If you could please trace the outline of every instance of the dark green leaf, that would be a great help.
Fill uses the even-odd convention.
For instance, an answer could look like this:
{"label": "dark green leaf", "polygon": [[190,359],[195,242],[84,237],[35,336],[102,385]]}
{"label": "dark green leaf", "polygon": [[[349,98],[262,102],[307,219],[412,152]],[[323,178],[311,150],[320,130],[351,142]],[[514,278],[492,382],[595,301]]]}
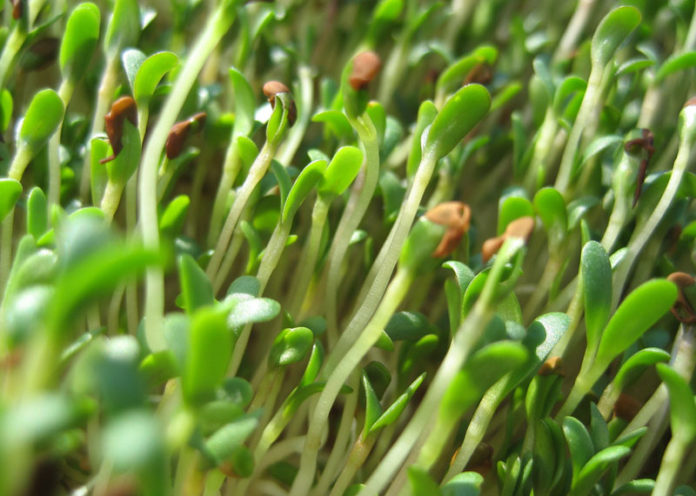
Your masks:
{"label": "dark green leaf", "polygon": [[622,446],[612,446],[600,451],[591,458],[584,466],[578,475],[574,480],[571,495],[583,495],[588,493],[592,487],[600,478],[604,471],[608,469],[610,465],[615,463],[626,456],[630,453],[630,449]]}
{"label": "dark green leaf", "polygon": [[412,494],[437,496],[442,494],[442,493],[438,485],[430,476],[426,471],[416,466],[412,466],[408,468],[408,478]]}
{"label": "dark green leaf", "polygon": [[583,248],[582,252],[580,269],[582,278],[585,313],[587,344],[588,350],[595,350],[598,344],[604,328],[608,321],[611,307],[612,291],[612,273],[608,255],[600,243],[590,240]]}
{"label": "dark green leaf", "polygon": [[595,452],[593,443],[590,434],[582,423],[573,417],[566,417],[563,421],[563,431],[569,447],[573,470],[573,474],[577,477],[583,467],[590,459]]}
{"label": "dark green leaf", "polygon": [[313,344],[309,359],[300,383],[300,387],[309,385],[316,380],[324,360],[324,349],[320,341],[315,341]]}
{"label": "dark green leaf", "polygon": [[382,409],[378,398],[365,372],[362,372],[362,383],[365,396],[365,415],[364,426],[362,432],[362,438],[364,438],[371,430],[374,424],[380,417],[382,413]]}
{"label": "dark green leaf", "polygon": [[173,238],[181,234],[190,203],[190,198],[186,195],[182,194],[171,200],[160,217],[159,222],[159,228],[161,233],[166,236]]}
{"label": "dark green leaf", "polygon": [[139,130],[126,118],[123,122],[122,149],[115,158],[106,164],[106,171],[109,179],[112,183],[125,185],[129,179],[137,169],[140,160],[141,152],[141,144]]}
{"label": "dark green leaf", "polygon": [[218,463],[228,460],[235,452],[238,448],[256,428],[258,424],[258,417],[254,414],[247,414],[237,419],[221,428],[216,432],[206,441],[205,445],[207,449]]}
{"label": "dark green leaf", "polygon": [[250,85],[242,73],[234,67],[230,67],[229,74],[233,89],[235,105],[235,109],[234,136],[247,136],[253,127],[254,121],[254,113],[256,106],[256,98]]}
{"label": "dark green leaf", "polygon": [[464,472],[455,476],[442,486],[441,490],[443,496],[479,496],[483,478],[478,472]]}

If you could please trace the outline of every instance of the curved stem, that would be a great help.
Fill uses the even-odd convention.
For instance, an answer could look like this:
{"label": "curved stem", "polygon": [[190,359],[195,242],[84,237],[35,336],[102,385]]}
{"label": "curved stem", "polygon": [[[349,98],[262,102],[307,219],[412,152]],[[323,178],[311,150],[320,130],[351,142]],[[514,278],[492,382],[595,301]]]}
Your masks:
{"label": "curved stem", "polygon": [[691,443],[687,441],[676,432],[669,443],[662,458],[662,460],[654,488],[652,494],[654,496],[672,496],[676,480],[677,474]]}
{"label": "curved stem", "polygon": [[365,156],[365,165],[364,174],[361,184],[356,181],[351,192],[351,196],[334,235],[328,256],[325,302],[327,323],[327,336],[329,345],[333,345],[336,340],[338,323],[337,318],[337,307],[338,287],[340,283],[342,267],[352,234],[358,227],[366,212],[377,185],[379,174],[379,153],[377,133],[372,122],[368,116],[364,114],[351,122],[358,133]]}
{"label": "curved stem", "polygon": [[[47,202],[49,209],[54,205],[58,205],[60,201],[61,173],[61,167],[59,155],[60,141],[64,118],[59,125],[56,131],[51,137],[48,143],[48,173],[49,177],[48,182]],[[66,112],[74,90],[74,81],[65,78],[62,82],[58,92]]]}
{"label": "curved stem", "polygon": [[628,245],[626,254],[615,272],[613,288],[613,307],[616,307],[625,285],[626,281],[636,259],[662,220],[665,214],[673,202],[689,163],[692,142],[688,139],[682,139],[680,144],[679,151],[675,160],[669,181],[658,203],[645,223],[634,235]]}
{"label": "curved stem", "polygon": [[278,150],[278,161],[285,166],[290,165],[296,152],[304,137],[311,115],[314,95],[313,88],[312,71],[307,65],[303,65],[298,68],[300,95],[300,100],[295,102],[299,104],[297,120],[289,131],[287,138]]}
{"label": "curved stem", "polygon": [[327,359],[324,373],[331,373],[347,350],[356,340],[375,311],[381,299],[398,259],[401,249],[415,218],[417,211],[426,188],[432,176],[437,161],[434,156],[426,154],[422,159],[416,174],[389,235],[375,261],[372,268],[365,281],[365,297],[356,302],[357,310]]}
{"label": "curved stem", "polygon": [[481,295],[472,309],[455,334],[452,343],[439,368],[425,396],[418,409],[400,436],[372,474],[361,494],[369,496],[375,496],[381,491],[399,468],[421,434],[432,420],[451,381],[473,350],[494,314],[493,303],[497,284],[500,280],[504,267],[520,249],[523,240],[511,237],[503,246],[499,252]]}
{"label": "curved stem", "polygon": [[100,206],[105,215],[106,219],[110,224],[118,208],[122,192],[124,188],[123,184],[118,184],[108,180]]}
{"label": "curved stem", "polygon": [[[207,57],[223,36],[233,21],[235,9],[231,7],[230,2],[222,2],[205,27],[203,32],[194,45],[162,109],[143,154],[139,175],[138,193],[140,222],[143,241],[146,247],[159,250],[159,238],[157,212],[157,182],[160,157],[169,133]],[[149,268],[146,275],[145,314],[146,321],[145,333],[148,344],[153,352],[164,348],[165,344],[162,332],[162,323],[164,307],[164,285],[162,268]]]}
{"label": "curved stem", "polygon": [[317,456],[321,446],[321,435],[327,424],[329,413],[341,388],[352,372],[364,356],[376,342],[386,324],[400,304],[410,285],[413,276],[409,271],[399,270],[395,276],[379,306],[377,311],[357,340],[344,355],[343,358],[330,375],[313,411],[309,424],[309,428],[305,445],[300,462],[300,468],[291,489],[290,496],[299,496],[308,494],[316,469]]}
{"label": "curved stem", "polygon": [[213,255],[206,270],[208,277],[212,279],[220,276],[219,271],[222,260],[225,254],[230,240],[240,218],[256,186],[266,173],[270,165],[276,150],[276,146],[269,142],[266,142],[260,151],[250,169],[248,174],[239,190],[228,215],[215,247]]}
{"label": "curved stem", "polygon": [[346,463],[342,469],[341,473],[328,496],[342,496],[347,488],[350,484],[359,468],[362,466],[373,447],[375,440],[375,436],[369,436],[365,439],[360,438],[356,441],[348,456]]}
{"label": "curved stem", "polygon": [[21,49],[27,37],[27,33],[17,25],[12,30],[3,47],[2,54],[0,54],[0,88],[4,88],[6,85],[6,79],[11,70],[14,60]]}
{"label": "curved stem", "polygon": [[289,313],[299,321],[301,317],[302,304],[306,297],[308,289],[316,268],[321,242],[322,235],[329,210],[329,201],[323,197],[319,196],[316,201],[312,213],[312,221],[308,238],[292,278],[294,282],[290,293],[291,297],[290,302],[287,308]]}
{"label": "curved stem", "polygon": [[121,54],[118,51],[108,56],[97,95],[97,99],[94,113],[92,121],[92,126],[88,135],[88,144],[85,149],[85,153],[80,181],[79,195],[85,203],[89,197],[91,170],[91,158],[90,147],[91,139],[104,130],[104,118],[111,104],[118,81],[118,74],[120,62],[119,55]]}

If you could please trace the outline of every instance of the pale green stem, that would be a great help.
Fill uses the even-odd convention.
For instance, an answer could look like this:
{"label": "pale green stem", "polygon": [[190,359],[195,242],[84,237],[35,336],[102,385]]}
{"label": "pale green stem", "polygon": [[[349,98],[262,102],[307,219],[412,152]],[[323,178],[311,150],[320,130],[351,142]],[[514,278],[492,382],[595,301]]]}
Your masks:
{"label": "pale green stem", "polygon": [[444,38],[446,45],[450,50],[454,50],[457,37],[466,24],[470,16],[477,4],[479,0],[453,0],[449,18],[445,31]]}
{"label": "pale green stem", "polygon": [[463,472],[477,446],[481,443],[492,418],[501,402],[505,398],[503,394],[506,389],[507,383],[507,377],[500,380],[485,393],[468,425],[466,433],[459,450],[443,479],[444,484],[457,474]]}
{"label": "pale green stem", "polygon": [[426,188],[432,176],[437,160],[434,155],[425,154],[422,158],[412,184],[406,196],[396,220],[365,281],[366,288],[365,297],[356,302],[356,311],[328,358],[324,370],[326,375],[331,373],[340,361],[345,353],[354,343],[375,311],[381,299],[398,259],[402,247],[415,218],[419,206]]}
{"label": "pale green stem", "polygon": [[388,321],[396,310],[406,294],[413,278],[412,272],[402,269],[396,273],[392,282],[389,286],[376,312],[356,341],[347,351],[340,362],[331,373],[312,413],[305,445],[300,462],[300,468],[291,489],[290,496],[303,496],[308,494],[316,471],[317,456],[321,446],[321,435],[327,424],[329,413],[342,386],[365,355],[376,342]]}
{"label": "pale green stem", "polygon": [[[289,235],[293,219],[289,219],[285,222],[280,224],[276,227],[266,248],[256,276],[260,284],[259,295],[262,295],[270,277],[277,265],[284,250]],[[247,324],[242,330],[234,348],[233,355],[228,370],[228,375],[232,376],[236,374],[245,352],[251,332],[252,324]]]}
{"label": "pale green stem", "polygon": [[597,405],[598,410],[604,419],[608,421],[611,416],[613,408],[622,391],[615,387],[614,383],[610,383],[603,392]]}
{"label": "pale green stem", "polygon": [[[169,133],[207,57],[229,28],[233,20],[233,8],[222,2],[209,21],[190,52],[163,107],[143,154],[140,169],[138,191],[141,232],[145,246],[155,250],[159,249],[159,236],[157,210],[157,175],[160,157]],[[163,272],[160,267],[148,269],[146,276],[145,315],[146,321],[145,330],[146,338],[151,350],[156,351],[163,349],[166,345],[163,338],[162,324],[164,305],[164,289]]]}
{"label": "pale green stem", "polygon": [[340,475],[331,490],[328,496],[342,496],[347,488],[350,484],[359,468],[363,465],[373,446],[375,441],[375,436],[368,436],[366,439],[360,438],[356,441],[351,451],[348,456],[346,463],[342,470]]}
{"label": "pale green stem", "polygon": [[626,254],[615,272],[613,290],[613,306],[616,307],[629,274],[637,258],[672,204],[677,193],[683,177],[689,164],[691,144],[691,139],[682,139],[680,145],[668,183],[658,203],[645,223],[634,235],[628,245]]}
{"label": "pale green stem", "polygon": [[249,170],[248,174],[238,192],[219,237],[212,257],[208,265],[206,272],[210,279],[220,276],[219,271],[222,260],[225,254],[230,240],[240,218],[256,186],[266,173],[269,168],[277,147],[277,144],[266,142],[260,151]]}
{"label": "pale green stem", "polygon": [[418,409],[395,443],[372,474],[361,494],[363,496],[375,496],[380,493],[396,472],[421,435],[426,429],[436,412],[446,391],[454,377],[471,353],[493,315],[493,302],[497,283],[500,279],[505,265],[521,248],[522,240],[518,238],[510,238],[503,246],[499,252],[481,296],[455,334],[452,343]]}
{"label": "pale green stem", "polygon": [[542,170],[547,173],[550,166],[549,156],[553,148],[553,143],[558,133],[558,119],[554,112],[551,105],[547,110],[539,131],[538,137],[534,144],[534,151],[528,167],[524,181],[525,188],[529,193],[533,193],[538,189],[539,171]]}
{"label": "pale green stem", "polygon": [[223,218],[228,196],[236,178],[241,168],[241,161],[239,157],[235,136],[233,137],[227,148],[223,165],[221,177],[213,205],[209,229],[207,242],[209,246],[213,246],[217,239],[222,228]]}
{"label": "pale green stem", "polygon": [[391,51],[384,68],[383,73],[380,78],[380,85],[377,100],[386,107],[388,107],[393,98],[397,85],[402,83],[402,76],[407,66],[408,60],[408,56],[407,52],[409,45],[406,36],[402,36]]}
{"label": "pale green stem", "polygon": [[5,43],[0,58],[0,88],[4,88],[6,84],[6,80],[9,73],[11,71],[12,65],[17,55],[21,49],[28,34],[17,25],[15,25]]}
{"label": "pale green stem", "polygon": [[80,181],[79,195],[85,203],[89,197],[91,170],[91,158],[90,147],[91,139],[104,130],[104,118],[110,107],[118,81],[118,77],[120,62],[120,52],[118,52],[108,55],[105,68],[103,73],[98,92],[94,115],[92,121],[92,126],[88,135],[88,144],[85,149],[85,153]]}
{"label": "pale green stem", "polygon": [[290,165],[305,135],[312,111],[313,99],[313,88],[312,71],[307,65],[301,65],[298,70],[300,93],[300,101],[296,100],[298,115],[296,121],[288,132],[288,135],[283,144],[279,147],[277,157],[278,161],[286,167]]}
{"label": "pale green stem", "polygon": [[100,206],[105,215],[107,222],[111,222],[118,208],[122,192],[124,188],[123,184],[117,184],[110,180],[107,183]]}
{"label": "pale green stem", "polygon": [[602,83],[604,73],[603,69],[597,66],[593,66],[587,83],[587,87],[581,105],[574,123],[567,140],[555,184],[555,188],[565,196],[567,196],[571,181],[577,152],[586,129],[592,124],[592,118],[596,113],[598,104],[600,104]]}
{"label": "pale green stem", "polygon": [[360,381],[360,372],[357,368],[351,377],[349,385],[354,391],[346,398],[335,441],[333,446],[318,482],[312,493],[315,496],[323,496],[328,493],[331,482],[335,480],[337,473],[339,473],[344,465],[347,454],[345,450],[349,445],[351,432],[355,415],[355,411],[357,406]]}
{"label": "pale green stem", "polygon": [[377,185],[379,176],[379,146],[376,129],[368,115],[364,114],[356,119],[350,119],[353,126],[358,133],[365,156],[365,164],[362,181],[360,175],[354,185],[348,204],[340,220],[332,241],[328,256],[325,302],[327,323],[327,338],[330,346],[335,343],[338,329],[337,314],[337,305],[338,291],[341,278],[341,270],[349,244],[350,239],[362,220],[367,210]]}
{"label": "pale green stem", "polygon": [[13,236],[14,208],[10,211],[2,222],[2,235],[0,257],[0,289],[5,291],[12,263],[12,246]]}
{"label": "pale green stem", "polygon": [[529,322],[532,320],[543,303],[545,297],[548,297],[552,284],[562,269],[564,260],[558,257],[565,257],[562,252],[551,249],[549,255],[548,263],[545,266],[541,276],[535,287],[534,291],[528,300],[524,307],[524,322]]}
{"label": "pale green stem", "polygon": [[575,50],[592,13],[596,0],[579,0],[575,11],[565,30],[564,34],[559,42],[553,57],[553,62],[562,62],[569,59],[574,50]]}
{"label": "pale green stem", "polygon": [[20,181],[26,169],[33,157],[34,153],[30,145],[23,142],[19,143],[19,144],[12,161],[8,170],[8,177],[15,180]]}
{"label": "pale green stem", "polygon": [[287,309],[289,313],[299,321],[302,315],[302,304],[306,297],[308,289],[316,268],[321,243],[321,239],[329,210],[330,200],[321,196],[319,196],[315,202],[312,213],[312,221],[308,238],[294,272],[293,281],[293,286],[291,292],[291,299]]}
{"label": "pale green stem", "polygon": [[583,359],[580,371],[576,377],[574,384],[564,403],[555,417],[558,422],[562,421],[566,416],[570,416],[575,410],[585,396],[591,389],[594,384],[599,378],[604,371],[605,367],[594,362],[594,354],[596,350],[586,349]]}
{"label": "pale green stem", "polygon": [[651,496],[672,496],[677,475],[690,445],[692,444],[692,440],[683,436],[677,430],[673,435],[664,453],[654,488]]}
{"label": "pale green stem", "polygon": [[442,415],[438,415],[435,419],[431,420],[435,423],[420,451],[415,465],[425,470],[429,471],[439,458],[447,442],[451,440],[450,436],[456,424],[458,417],[453,417],[446,418]]}
{"label": "pale green stem", "polygon": [[[48,168],[49,176],[48,183],[47,204],[49,209],[54,205],[58,205],[60,201],[61,171],[61,167],[59,155],[60,141],[63,124],[64,120],[61,120],[56,131],[51,137],[48,143]],[[74,82],[70,79],[64,79],[58,91],[60,97],[66,112],[74,90]]]}
{"label": "pale green stem", "polygon": [[[233,235],[231,243],[227,249],[220,268],[217,274],[213,280],[213,286],[214,294],[217,294],[226,280],[228,275],[241,248],[245,239],[241,230],[236,230]],[[247,216],[248,212],[242,213],[242,218]]]}

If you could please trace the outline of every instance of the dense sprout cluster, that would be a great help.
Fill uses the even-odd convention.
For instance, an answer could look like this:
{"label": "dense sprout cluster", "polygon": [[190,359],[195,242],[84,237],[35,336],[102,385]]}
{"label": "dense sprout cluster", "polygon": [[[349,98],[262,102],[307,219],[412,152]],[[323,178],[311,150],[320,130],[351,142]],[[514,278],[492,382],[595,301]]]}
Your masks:
{"label": "dense sprout cluster", "polygon": [[696,6],[692,0],[604,2],[535,0],[367,1],[116,0],[91,2],[16,0],[2,5],[0,89],[0,495],[447,495],[696,495],[696,404],[694,393],[696,298],[696,176],[689,171],[696,139],[696,103],[691,99],[696,61]]}

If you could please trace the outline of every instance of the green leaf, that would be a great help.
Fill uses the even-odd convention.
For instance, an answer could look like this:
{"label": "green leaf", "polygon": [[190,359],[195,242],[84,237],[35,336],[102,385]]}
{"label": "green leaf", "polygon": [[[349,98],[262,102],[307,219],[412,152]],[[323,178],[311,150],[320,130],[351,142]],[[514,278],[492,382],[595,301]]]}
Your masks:
{"label": "green leaf", "polygon": [[478,496],[484,479],[478,472],[463,472],[455,476],[442,486],[441,490],[443,496]]}
{"label": "green leaf", "polygon": [[226,324],[224,310],[213,307],[202,307],[193,314],[190,328],[189,345],[184,372],[182,376],[182,386],[184,398],[188,403],[196,405],[213,398],[216,389],[222,384],[233,349],[233,337]]}
{"label": "green leaf", "polygon": [[337,110],[328,109],[319,112],[312,116],[312,122],[319,122],[324,124],[328,130],[340,140],[346,139],[350,139],[354,136],[354,131],[350,123],[344,113]]}
{"label": "green leaf", "polygon": [[258,296],[260,291],[260,283],[256,277],[248,275],[243,275],[234,280],[230,285],[226,294],[228,296],[237,293],[253,296]]}
{"label": "green leaf", "polygon": [[254,115],[256,104],[256,97],[250,85],[242,73],[234,67],[230,67],[229,74],[233,89],[235,110],[235,118],[233,132],[233,136],[246,136],[251,132],[254,122]]}
{"label": "green leaf", "polygon": [[271,166],[271,170],[276,180],[278,186],[280,199],[280,205],[282,210],[284,205],[290,189],[290,177],[287,170],[283,165],[276,161],[272,159]]}
{"label": "green leaf", "polygon": [[190,255],[184,254],[178,258],[178,268],[184,309],[189,315],[201,307],[214,304],[214,297],[212,285],[205,272]]}
{"label": "green leaf", "polygon": [[363,162],[363,154],[361,150],[356,147],[350,146],[345,146],[338,149],[334,156],[324,171],[324,179],[318,187],[318,192],[323,195],[339,195],[343,193],[353,181],[359,172]]}
{"label": "green leaf", "polygon": [[135,48],[130,48],[123,51],[121,55],[121,59],[123,68],[132,91],[134,86],[136,76],[139,69],[147,57],[143,52]]}
{"label": "green leaf", "polygon": [[368,433],[374,433],[380,429],[392,424],[397,421],[400,416],[417,390],[424,381],[426,374],[422,372],[407,388],[381,415],[372,425]]}
{"label": "green leaf", "polygon": [[228,325],[232,328],[238,328],[250,323],[269,321],[276,317],[280,311],[280,304],[272,299],[251,297],[237,293],[233,293],[225,299],[225,304],[232,304],[232,309],[227,319]]}
{"label": "green leaf", "polygon": [[413,134],[410,153],[408,157],[406,169],[407,173],[407,177],[411,178],[416,172],[421,160],[422,152],[422,137],[425,129],[432,124],[438,113],[437,109],[433,102],[429,100],[425,100],[420,104],[415,128]]}
{"label": "green leaf", "polygon": [[679,53],[672,56],[662,64],[655,76],[655,84],[660,84],[665,78],[674,73],[682,70],[686,70],[696,66],[696,50],[683,53]]}
{"label": "green leaf", "polygon": [[559,115],[563,113],[563,110],[573,95],[578,92],[585,92],[588,83],[583,79],[577,76],[567,76],[559,86],[554,95],[553,107],[555,112]]}
{"label": "green leaf", "polygon": [[600,243],[590,240],[583,248],[581,258],[581,265],[580,269],[583,287],[587,342],[587,349],[593,351],[598,344],[603,330],[609,318],[611,308],[612,290],[612,273],[608,255]]}
{"label": "green leaf", "polygon": [[657,369],[659,376],[665,384],[669,392],[670,404],[670,421],[672,428],[673,436],[679,436],[682,443],[689,444],[696,438],[696,406],[694,394],[688,382],[673,369],[666,364],[658,364]]}
{"label": "green leaf", "polygon": [[154,470],[164,462],[165,448],[161,424],[151,412],[141,409],[137,409],[122,414],[108,422],[104,429],[102,440],[102,455],[116,472],[135,473],[141,473]]}
{"label": "green leaf", "polygon": [[141,144],[139,130],[126,118],[123,122],[123,130],[122,141],[123,147],[116,157],[105,165],[106,170],[109,180],[116,184],[120,184],[125,185],[130,177],[135,173],[139,164],[141,155]]}
{"label": "green leaf", "polygon": [[163,51],[154,54],[146,58],[140,65],[132,82],[133,96],[138,106],[147,106],[157,86],[162,78],[169,72],[175,69],[179,64],[178,56],[174,52]]}
{"label": "green leaf", "polygon": [[171,200],[160,217],[159,222],[159,229],[162,234],[173,239],[181,233],[190,203],[190,199],[187,195],[182,194]]}
{"label": "green leaf", "polygon": [[324,360],[324,349],[320,341],[314,341],[308,362],[299,385],[299,387],[306,386],[314,382],[318,375]]}
{"label": "green leaf", "polygon": [[285,328],[275,339],[269,353],[269,364],[276,367],[287,366],[302,360],[312,346],[314,339],[314,335],[310,329],[305,327]]}
{"label": "green leaf", "polygon": [[320,159],[312,162],[305,167],[300,173],[290,189],[286,200],[283,206],[282,217],[283,222],[293,217],[301,205],[313,189],[323,178],[327,163],[325,160]]}
{"label": "green leaf", "polygon": [[641,23],[641,16],[640,12],[637,8],[630,6],[622,6],[612,10],[604,17],[595,31],[592,39],[591,50],[592,63],[601,66],[607,65],[618,48],[632,32]]}
{"label": "green leaf", "polygon": [[237,419],[221,428],[216,432],[206,441],[205,446],[218,464],[230,459],[235,453],[240,445],[253,433],[258,424],[258,417],[254,414],[247,414]]}
{"label": "green leaf", "polygon": [[425,336],[432,326],[424,315],[420,313],[408,312],[397,312],[391,317],[384,330],[392,341],[397,341],[402,340],[415,341]]}
{"label": "green leaf", "polygon": [[487,113],[490,106],[490,95],[484,86],[477,84],[468,84],[449,97],[431,125],[423,147],[426,154],[432,154],[434,158],[439,159],[447,155],[483,118]]}
{"label": "green leaf", "polygon": [[426,470],[416,466],[412,466],[407,469],[408,474],[408,478],[412,494],[420,495],[437,496],[442,494],[442,493],[438,485],[430,476]]}
{"label": "green leaf", "polygon": [[533,203],[549,235],[550,239],[557,243],[562,239],[566,232],[568,226],[566,205],[562,195],[555,189],[551,187],[545,187],[538,191],[534,197]]}
{"label": "green leaf", "polygon": [[677,290],[675,285],[667,280],[658,279],[646,282],[631,292],[621,304],[611,318],[602,335],[595,359],[596,363],[606,368],[613,358],[622,353],[671,308],[677,297]]}
{"label": "green leaf", "polygon": [[5,218],[13,209],[22,192],[22,187],[20,182],[14,179],[8,178],[0,178],[0,221],[4,220]]}
{"label": "green leaf", "polygon": [[110,146],[107,142],[99,138],[93,138],[90,142],[89,153],[90,151],[91,182],[91,186],[90,190],[93,204],[99,205],[104,193],[108,179],[106,168],[99,162],[109,155]]}
{"label": "green leaf", "polygon": [[606,135],[595,138],[584,148],[580,164],[583,164],[593,157],[610,148],[614,148],[623,143],[624,139],[622,136],[614,135]]}
{"label": "green leaf", "polygon": [[667,352],[658,348],[647,348],[639,350],[622,364],[613,381],[613,386],[617,391],[622,391],[636,380],[644,370],[645,368],[658,363],[665,363],[669,361],[671,355]]}
{"label": "green leaf", "polygon": [[382,409],[378,398],[374,390],[366,373],[363,370],[362,377],[362,383],[365,396],[365,414],[364,425],[361,436],[363,440],[370,431],[374,424],[380,417],[382,413]]}
{"label": "green leaf", "polygon": [[3,132],[7,130],[9,126],[12,119],[13,107],[13,103],[12,94],[8,90],[3,88],[0,94],[0,130]]}
{"label": "green leaf", "polygon": [[436,92],[446,92],[457,86],[462,84],[462,82],[471,71],[479,64],[486,63],[490,65],[494,64],[498,54],[498,50],[494,46],[488,45],[484,45],[475,49],[472,53],[465,56],[456,61],[447,67],[439,77],[436,86]]}
{"label": "green leaf", "polygon": [[455,375],[444,396],[441,405],[441,414],[450,417],[459,417],[480,398],[487,389],[502,376],[523,364],[528,356],[526,348],[520,343],[509,341],[499,341],[486,346],[474,354],[465,364],[463,369]]}
{"label": "green leaf", "polygon": [[604,471],[610,466],[626,456],[630,453],[630,449],[622,446],[611,446],[595,454],[584,466],[574,481],[571,496],[588,494],[592,487],[601,477]]}
{"label": "green leaf", "polygon": [[75,7],[67,20],[62,39],[59,57],[60,68],[64,78],[75,80],[79,79],[84,73],[85,68],[92,56],[95,47],[99,39],[101,18],[99,9],[94,3],[84,2]]}
{"label": "green leaf", "polygon": [[36,93],[32,99],[26,112],[19,133],[19,139],[27,145],[31,147],[34,154],[44,145],[55,131],[63,118],[64,109],[62,101],[56,92],[51,89],[45,89]]}
{"label": "green leaf", "polygon": [[573,417],[566,417],[563,421],[563,430],[570,452],[573,470],[573,474],[577,477],[581,469],[590,459],[594,453],[594,446],[590,434],[582,423]]}
{"label": "green leaf", "polygon": [[590,432],[594,448],[595,451],[599,451],[609,446],[609,436],[610,436],[607,423],[599,411],[595,403],[591,403],[590,406],[591,419],[590,426]]}
{"label": "green leaf", "polygon": [[527,198],[514,194],[503,198],[502,197],[499,208],[498,225],[498,235],[502,234],[505,230],[508,224],[513,221],[522,217],[534,217],[535,213],[533,205]]}
{"label": "green leaf", "polygon": [[612,442],[612,446],[624,446],[628,448],[631,448],[644,436],[648,429],[647,427],[641,427],[619,438]]}
{"label": "green leaf", "polygon": [[651,479],[637,479],[624,484],[612,492],[611,496],[631,495],[640,494],[648,494],[652,492],[655,485],[655,481]]}
{"label": "green leaf", "polygon": [[140,12],[137,0],[116,0],[112,12],[104,38],[104,49],[108,56],[113,56],[118,53],[124,48],[128,46],[135,46],[140,33]]}
{"label": "green leaf", "polygon": [[[48,222],[47,199],[42,189],[37,186],[30,191],[27,200],[27,232],[33,236],[37,241],[48,229]],[[2,197],[1,186],[3,180],[0,180],[0,197]],[[1,210],[0,212],[0,220],[3,218]]]}

